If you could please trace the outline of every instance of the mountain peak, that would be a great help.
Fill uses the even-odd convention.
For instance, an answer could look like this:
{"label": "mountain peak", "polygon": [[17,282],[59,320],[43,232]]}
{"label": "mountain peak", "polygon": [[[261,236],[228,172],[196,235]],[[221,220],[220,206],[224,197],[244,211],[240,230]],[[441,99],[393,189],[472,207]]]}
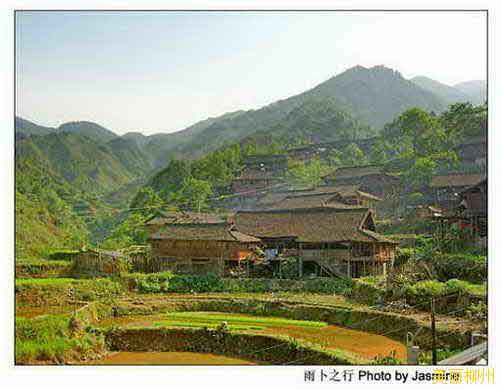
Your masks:
{"label": "mountain peak", "polygon": [[98,141],[106,142],[118,136],[113,132],[96,123],[88,121],[73,121],[62,124],[56,129],[60,132],[65,132],[79,134]]}

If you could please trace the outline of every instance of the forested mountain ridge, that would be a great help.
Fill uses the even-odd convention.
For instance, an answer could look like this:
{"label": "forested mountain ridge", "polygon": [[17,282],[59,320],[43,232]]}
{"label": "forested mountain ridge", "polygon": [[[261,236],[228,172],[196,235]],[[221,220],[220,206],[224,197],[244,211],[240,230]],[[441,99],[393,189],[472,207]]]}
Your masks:
{"label": "forested mountain ridge", "polygon": [[480,80],[472,80],[474,81],[469,81],[456,84],[454,87],[469,96],[470,96],[472,103],[476,105],[484,104],[487,100],[487,85],[486,81]]}
{"label": "forested mountain ridge", "polygon": [[[102,241],[127,214],[131,202],[141,205],[168,201],[184,207],[193,207],[200,195],[224,193],[225,189],[241,168],[243,159],[253,153],[285,153],[287,147],[322,142],[356,140],[379,135],[384,123],[391,122],[404,111],[412,107],[418,107],[430,112],[440,113],[447,107],[445,100],[405,79],[397,72],[381,66],[368,69],[359,66],[350,69],[305,92],[255,110],[231,112],[218,117],[205,119],[181,131],[147,136],[137,132],[126,133],[122,136],[95,123],[83,121],[66,123],[56,128],[41,126],[16,116],[16,196],[18,210],[23,214],[23,223],[16,228],[24,233],[17,237],[29,238],[33,229],[33,243],[20,242],[21,253],[34,254],[53,242],[44,239],[45,234],[59,237],[62,245],[74,245],[88,239],[94,243]],[[361,160],[381,159],[381,155],[390,154],[385,149],[385,142],[379,142],[372,155],[364,156],[354,143],[331,154],[328,164],[356,164]],[[317,173],[326,167],[314,165],[308,169]],[[298,167],[297,171],[301,174],[305,167]]]}
{"label": "forested mountain ridge", "polygon": [[410,80],[422,88],[431,92],[439,96],[447,102],[449,103],[460,102],[467,102],[471,101],[471,97],[460,90],[454,87],[441,83],[437,81],[424,76],[416,76]]}

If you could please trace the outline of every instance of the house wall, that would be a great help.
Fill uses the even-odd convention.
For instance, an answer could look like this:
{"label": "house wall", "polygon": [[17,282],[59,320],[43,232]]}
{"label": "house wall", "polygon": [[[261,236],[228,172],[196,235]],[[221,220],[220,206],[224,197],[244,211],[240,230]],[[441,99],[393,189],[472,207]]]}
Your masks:
{"label": "house wall", "polygon": [[263,189],[274,185],[279,183],[276,179],[252,179],[246,180],[241,179],[237,180],[234,180],[231,185],[233,193],[239,193],[243,192]]}
{"label": "house wall", "polygon": [[237,262],[244,259],[251,254],[256,246],[256,244],[244,244],[236,242],[209,241],[197,240],[192,241],[176,240],[152,240],[152,253],[154,261],[158,264],[159,270],[168,270],[180,273],[214,273],[218,275],[223,275],[228,262]]}
{"label": "house wall", "polygon": [[361,190],[382,197],[388,196],[399,192],[399,184],[398,180],[386,175],[378,174],[359,177],[350,177],[344,178],[326,179],[328,185],[361,185]]}
{"label": "house wall", "polygon": [[91,251],[79,253],[73,260],[72,273],[79,276],[104,276],[117,275],[124,272],[129,272],[131,266],[130,259],[126,256],[114,256],[102,253]]}

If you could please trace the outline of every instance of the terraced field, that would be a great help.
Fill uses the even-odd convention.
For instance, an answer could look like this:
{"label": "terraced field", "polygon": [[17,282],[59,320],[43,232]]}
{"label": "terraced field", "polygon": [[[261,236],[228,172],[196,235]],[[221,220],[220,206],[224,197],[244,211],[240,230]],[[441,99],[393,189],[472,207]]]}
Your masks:
{"label": "terraced field", "polygon": [[397,359],[406,359],[406,349],[404,345],[386,337],[327,324],[326,322],[297,320],[283,318],[254,316],[230,313],[208,312],[175,312],[144,316],[128,316],[110,319],[101,322],[100,326],[117,325],[128,328],[164,327],[169,328],[200,328],[215,329],[224,325],[228,331],[236,331],[248,333],[288,337],[307,342],[329,350],[342,350],[347,352],[351,355],[366,359],[372,359],[378,356],[387,356],[395,352]]}

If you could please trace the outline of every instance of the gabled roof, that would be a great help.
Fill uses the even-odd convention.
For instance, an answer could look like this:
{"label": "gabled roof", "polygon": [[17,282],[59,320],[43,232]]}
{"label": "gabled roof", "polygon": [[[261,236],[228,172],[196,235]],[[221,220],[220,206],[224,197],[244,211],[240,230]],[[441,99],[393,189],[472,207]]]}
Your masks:
{"label": "gabled roof", "polygon": [[485,178],[485,174],[468,174],[456,173],[458,174],[442,175],[434,176],[431,181],[430,187],[434,188],[455,187],[469,187],[477,184]]}
{"label": "gabled roof", "polygon": [[246,169],[233,181],[246,180],[280,180],[282,179],[278,176],[276,172],[268,170],[256,170]]}
{"label": "gabled roof", "polygon": [[[378,201],[382,199],[376,196],[359,190],[360,186],[358,185],[338,185],[336,186],[320,186],[315,188],[304,190],[297,190],[270,192],[261,198],[257,203],[260,206],[273,206],[286,200],[294,197],[319,196],[322,202],[324,202],[329,199],[329,195],[333,198],[336,196],[342,199],[341,204],[344,198],[353,197],[357,196],[368,199]],[[317,207],[321,205],[322,204],[318,204]]]}
{"label": "gabled roof", "polygon": [[341,167],[336,169],[335,171],[323,177],[328,178],[334,177],[336,181],[336,179],[340,179],[360,177],[368,176],[370,175],[385,174],[383,170],[383,166],[379,165],[365,165],[363,166]]}
{"label": "gabled roof", "polygon": [[326,243],[333,242],[390,242],[379,235],[369,234],[363,230],[368,223],[368,219],[373,218],[370,210],[366,208],[338,209],[327,207],[287,210],[247,211],[238,212],[235,216],[235,224],[239,231],[264,239],[270,239],[284,237],[294,237],[300,242]]}
{"label": "gabled roof", "polygon": [[147,225],[154,225],[177,224],[194,224],[198,223],[211,224],[226,223],[229,215],[219,215],[208,213],[202,213],[185,211],[173,212],[168,212],[158,211],[155,216],[151,218],[144,223]]}
{"label": "gabled roof", "polygon": [[470,187],[465,189],[461,192],[460,193],[461,195],[470,192],[479,191],[483,186],[486,190],[487,186],[487,178],[486,178],[481,181]]}
{"label": "gabled roof", "polygon": [[292,209],[315,208],[324,206],[342,209],[352,209],[356,206],[346,204],[339,201],[339,197],[338,194],[328,193],[308,193],[306,194],[288,196],[282,200],[268,206],[267,209],[285,210]]}
{"label": "gabled roof", "polygon": [[169,224],[162,227],[149,238],[152,240],[173,240],[196,241],[200,240],[207,241],[220,241],[231,242],[250,243],[261,242],[258,238],[236,231],[233,225],[226,223],[214,223],[212,224]]}

